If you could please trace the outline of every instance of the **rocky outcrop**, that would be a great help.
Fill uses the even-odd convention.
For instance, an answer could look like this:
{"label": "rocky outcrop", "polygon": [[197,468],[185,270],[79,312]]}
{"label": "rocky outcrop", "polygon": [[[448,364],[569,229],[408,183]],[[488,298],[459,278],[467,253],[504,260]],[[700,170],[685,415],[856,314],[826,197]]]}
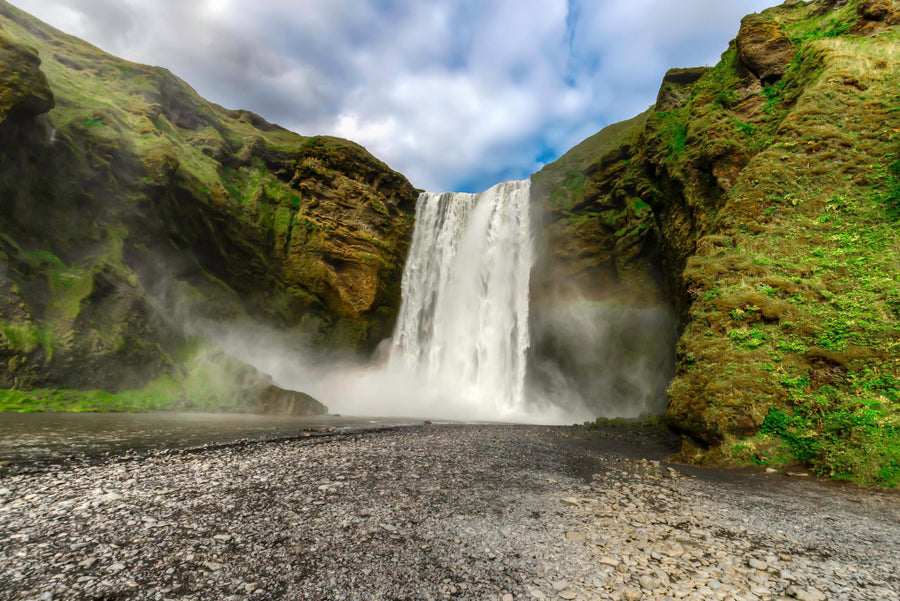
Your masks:
{"label": "rocky outcrop", "polygon": [[[897,481],[900,383],[900,312],[895,287],[878,284],[900,279],[896,262],[884,261],[883,250],[900,244],[896,222],[900,204],[896,102],[896,61],[890,60],[896,33],[889,14],[884,21],[860,21],[864,4],[817,1],[784,5],[744,19],[738,36],[715,67],[704,72],[673,73],[664,81],[657,105],[613,144],[579,147],[578,162],[568,155],[535,178],[536,201],[545,220],[543,235],[551,267],[539,266],[537,282],[587,281],[593,273],[605,273],[597,289],[614,296],[635,282],[633,297],[665,298],[674,308],[679,324],[674,376],[668,387],[667,423],[685,436],[681,459],[690,462],[782,464],[799,458],[819,473],[886,485]],[[646,234],[635,239],[631,216],[606,230],[596,221],[626,199],[645,209]],[[641,265],[613,249],[634,248],[631,240],[642,240],[636,257],[647,258],[665,284],[619,276],[623,265]],[[605,258],[605,272],[587,258]],[[610,341],[630,353],[622,339]]]}
{"label": "rocky outcrop", "polygon": [[697,68],[680,68],[670,69],[665,75],[659,90],[655,107],[656,111],[666,111],[682,107],[688,98],[693,85],[705,74],[710,70],[707,66]]}
{"label": "rocky outcrop", "polygon": [[880,21],[884,20],[892,11],[894,0],[859,0],[857,8],[858,13],[862,18],[871,20]]}
{"label": "rocky outcrop", "polygon": [[350,141],[327,137],[301,137],[248,112],[224,109],[207,101],[166,70],[122,61],[58,31],[0,0],[0,122],[0,227],[0,387],[134,388],[158,377],[177,377],[184,347],[197,320],[246,321],[292,332],[295,342],[317,349],[368,352],[390,331],[398,308],[403,263],[411,233],[416,191],[405,178]]}
{"label": "rocky outcrop", "polygon": [[631,120],[609,127],[580,144],[533,176],[532,195],[539,250],[531,279],[531,385],[552,397],[569,397],[566,402],[582,403],[598,415],[634,417],[643,413],[658,413],[664,410],[664,391],[673,371],[675,330],[662,272],[657,228],[648,204],[642,200],[646,179],[631,179],[631,161],[638,156],[633,140],[646,123],[650,111]]}
{"label": "rocky outcrop", "polygon": [[300,392],[285,390],[272,385],[261,391],[258,397],[258,413],[298,416],[323,415],[327,414],[327,408],[321,403],[308,394]]}
{"label": "rocky outcrop", "polygon": [[3,66],[0,76],[0,125],[8,119],[14,121],[24,121],[45,113],[52,109],[55,104],[52,92],[45,76],[40,69],[40,59],[35,49],[15,42],[0,30],[0,62]]}
{"label": "rocky outcrop", "polygon": [[744,18],[736,40],[739,56],[742,63],[765,84],[772,84],[782,77],[795,52],[793,44],[777,23],[767,21],[756,15],[752,15]]}

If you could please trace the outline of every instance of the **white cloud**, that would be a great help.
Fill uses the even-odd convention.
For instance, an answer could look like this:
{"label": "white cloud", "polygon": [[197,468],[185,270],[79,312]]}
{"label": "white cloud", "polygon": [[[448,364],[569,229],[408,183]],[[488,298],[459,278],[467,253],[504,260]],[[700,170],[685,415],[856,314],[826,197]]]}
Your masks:
{"label": "white cloud", "polygon": [[229,107],[250,109],[303,134],[327,133],[354,139],[419,186],[431,189],[479,189],[506,178],[522,178],[606,124],[638,114],[654,101],[659,82],[667,67],[714,63],[737,31],[741,15],[779,3],[775,0],[724,2],[720,0],[628,0],[430,0],[303,0],[13,0],[17,5],[56,26],[127,59],[168,67],[209,99]]}

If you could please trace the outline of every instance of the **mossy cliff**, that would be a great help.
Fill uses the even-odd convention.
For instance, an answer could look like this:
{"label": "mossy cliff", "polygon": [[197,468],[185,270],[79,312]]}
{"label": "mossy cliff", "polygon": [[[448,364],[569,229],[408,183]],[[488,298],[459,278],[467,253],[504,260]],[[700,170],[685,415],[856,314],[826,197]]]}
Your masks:
{"label": "mossy cliff", "polygon": [[177,356],[194,330],[188,326],[205,320],[245,320],[294,332],[297,338],[320,348],[367,351],[390,332],[399,303],[401,271],[411,233],[416,190],[402,177],[353,142],[329,137],[301,137],[246,111],[228,110],[203,100],[188,85],[164,69],[126,62],[54,29],[0,0],[0,365],[0,388],[133,388],[179,370]]}
{"label": "mossy cliff", "polygon": [[820,474],[885,485],[900,482],[900,74],[900,5],[882,0],[817,1],[792,1],[744,19],[737,37],[712,69],[674,70],[666,76],[656,106],[637,119],[602,132],[561,159],[533,177],[544,221],[544,240],[557,263],[543,273],[568,273],[570,278],[601,282],[606,294],[669,299],[678,319],[676,374],[668,388],[667,422],[685,435],[684,461],[781,465],[800,459]]}
{"label": "mossy cliff", "polygon": [[676,329],[663,278],[657,229],[648,204],[634,186],[630,167],[638,149],[631,141],[646,125],[650,110],[630,120],[607,128],[588,139],[533,176],[532,194],[535,205],[539,249],[531,280],[532,385],[547,389],[548,396],[569,395],[568,403],[581,401],[594,415],[629,417],[665,410],[665,389],[673,374]]}

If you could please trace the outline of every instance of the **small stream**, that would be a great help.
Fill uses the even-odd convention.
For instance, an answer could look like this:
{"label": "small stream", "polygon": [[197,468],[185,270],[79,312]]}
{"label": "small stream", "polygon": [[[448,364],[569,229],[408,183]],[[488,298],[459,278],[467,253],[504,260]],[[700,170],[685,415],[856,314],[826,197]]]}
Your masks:
{"label": "small stream", "polygon": [[70,463],[88,463],[109,455],[142,454],[156,451],[185,449],[214,444],[225,444],[243,439],[264,440],[303,435],[308,430],[373,428],[417,424],[420,420],[324,416],[302,417],[243,414],[222,414],[175,412],[155,412],[151,413],[0,413],[0,473],[32,471]]}

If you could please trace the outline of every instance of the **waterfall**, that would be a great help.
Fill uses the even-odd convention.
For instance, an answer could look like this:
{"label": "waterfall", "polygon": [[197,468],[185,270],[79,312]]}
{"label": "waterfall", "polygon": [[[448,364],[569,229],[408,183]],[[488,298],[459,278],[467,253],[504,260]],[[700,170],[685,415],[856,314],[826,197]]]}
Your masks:
{"label": "waterfall", "polygon": [[391,363],[412,370],[425,380],[428,387],[471,407],[473,416],[488,415],[499,417],[521,412],[525,401],[526,352],[529,345],[529,280],[533,257],[530,217],[530,180],[501,183],[480,194],[448,193],[422,193],[418,200],[413,238],[402,280],[402,301],[391,352]]}

